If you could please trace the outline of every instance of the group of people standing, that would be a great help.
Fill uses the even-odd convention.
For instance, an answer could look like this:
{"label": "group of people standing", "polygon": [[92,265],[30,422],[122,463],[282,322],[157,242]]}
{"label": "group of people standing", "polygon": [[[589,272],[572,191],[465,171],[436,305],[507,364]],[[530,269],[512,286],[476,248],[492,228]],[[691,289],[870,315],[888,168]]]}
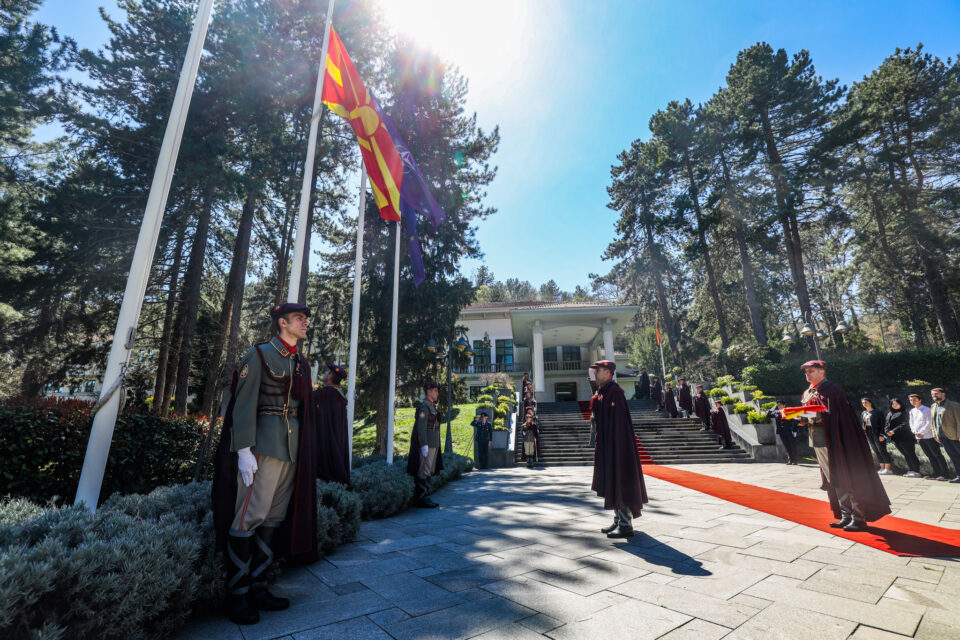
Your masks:
{"label": "group of people standing", "polygon": [[532,382],[527,373],[524,373],[521,383],[521,392],[522,396],[520,416],[522,416],[521,432],[523,439],[523,446],[521,450],[521,459],[530,467],[537,463],[541,454],[537,405]]}
{"label": "group of people standing", "polygon": [[661,388],[661,382],[658,376],[649,374],[645,368],[641,368],[639,379],[635,384],[635,398],[652,399],[657,403],[659,411],[666,412],[671,418],[695,416],[702,422],[701,431],[713,431],[717,437],[717,442],[721,449],[728,449],[734,447],[728,422],[721,403],[717,400],[713,402],[705,395],[703,385],[696,385],[696,396],[692,395],[691,390],[684,376],[679,376],[676,391],[671,382],[666,382]]}

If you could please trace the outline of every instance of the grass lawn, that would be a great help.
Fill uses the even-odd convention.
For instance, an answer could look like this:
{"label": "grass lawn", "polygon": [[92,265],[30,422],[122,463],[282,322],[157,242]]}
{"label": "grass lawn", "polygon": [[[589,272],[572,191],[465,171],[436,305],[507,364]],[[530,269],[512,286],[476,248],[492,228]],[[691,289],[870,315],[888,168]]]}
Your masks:
{"label": "grass lawn", "polygon": [[[454,451],[459,454],[473,457],[473,428],[469,425],[476,413],[477,404],[463,404],[453,406],[451,423]],[[356,422],[354,430],[353,452],[355,456],[365,456],[373,453],[376,441],[376,427],[372,411]],[[397,454],[404,455],[409,452],[410,438],[414,423],[414,408],[397,408],[394,435],[394,446]],[[446,416],[442,415],[441,443],[445,443],[446,433]]]}

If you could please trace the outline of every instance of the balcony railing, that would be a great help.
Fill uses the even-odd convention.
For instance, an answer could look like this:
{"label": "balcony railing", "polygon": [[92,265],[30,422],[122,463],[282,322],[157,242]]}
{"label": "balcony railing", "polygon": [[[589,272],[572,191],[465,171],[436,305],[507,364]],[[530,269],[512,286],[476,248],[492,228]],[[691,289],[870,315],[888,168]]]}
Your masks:
{"label": "balcony railing", "polygon": [[[534,366],[528,360],[509,363],[497,363],[475,364],[454,368],[454,372],[458,374],[476,374],[532,372]],[[544,372],[570,371],[584,371],[589,364],[585,361],[577,360],[575,361],[560,361],[544,362]]]}
{"label": "balcony railing", "polygon": [[553,371],[579,371],[586,368],[586,363],[580,360],[573,361],[560,361],[544,362],[544,369],[546,372]]}

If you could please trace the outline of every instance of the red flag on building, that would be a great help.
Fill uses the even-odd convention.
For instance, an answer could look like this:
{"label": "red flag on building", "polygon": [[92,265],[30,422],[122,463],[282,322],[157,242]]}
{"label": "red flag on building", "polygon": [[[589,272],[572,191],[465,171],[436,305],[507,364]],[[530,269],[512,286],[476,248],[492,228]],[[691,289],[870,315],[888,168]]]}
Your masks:
{"label": "red flag on building", "polygon": [[360,147],[364,163],[381,217],[387,220],[397,221],[401,220],[400,209],[400,194],[403,176],[403,162],[387,129],[375,102],[365,86],[337,34],[331,25],[330,41],[323,82],[322,101],[335,113],[347,120],[353,129]]}

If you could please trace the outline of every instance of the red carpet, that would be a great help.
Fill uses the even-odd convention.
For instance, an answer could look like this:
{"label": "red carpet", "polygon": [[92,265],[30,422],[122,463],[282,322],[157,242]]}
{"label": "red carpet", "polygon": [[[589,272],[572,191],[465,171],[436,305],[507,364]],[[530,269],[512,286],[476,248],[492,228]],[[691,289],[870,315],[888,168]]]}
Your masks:
{"label": "red carpet", "polygon": [[637,443],[637,448],[641,464],[645,465],[654,464],[653,460],[647,451],[642,446],[638,440]]}
{"label": "red carpet", "polygon": [[747,507],[863,544],[900,556],[931,557],[960,557],[960,531],[916,522],[888,515],[873,523],[863,532],[848,532],[828,527],[829,523],[835,521],[828,502],[673,468],[650,464],[644,464],[645,474]]}

